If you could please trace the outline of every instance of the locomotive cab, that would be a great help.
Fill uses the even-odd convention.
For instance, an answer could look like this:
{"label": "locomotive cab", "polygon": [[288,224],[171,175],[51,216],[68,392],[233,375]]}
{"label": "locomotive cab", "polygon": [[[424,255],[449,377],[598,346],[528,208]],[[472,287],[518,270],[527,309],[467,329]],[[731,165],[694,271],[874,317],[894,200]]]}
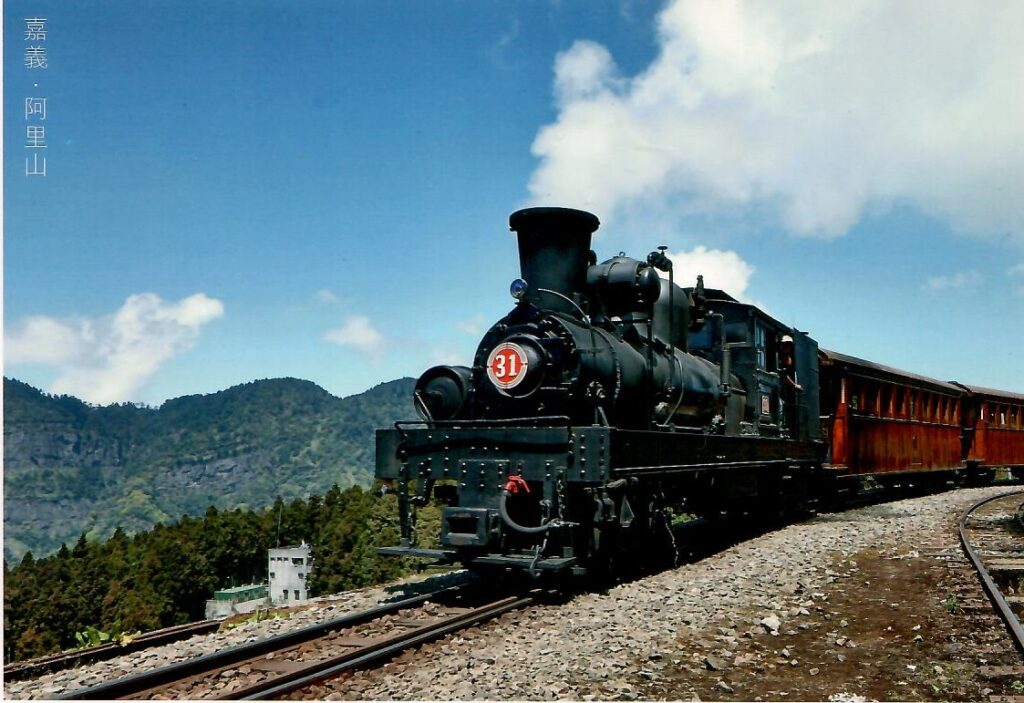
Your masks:
{"label": "locomotive cab", "polygon": [[804,333],[784,325],[752,305],[741,303],[722,291],[709,289],[705,293],[709,313],[707,326],[690,335],[691,351],[729,369],[730,374],[739,379],[739,386],[728,389],[732,393],[740,392],[745,395],[738,426],[738,433],[786,437],[803,440],[816,440],[821,436],[818,415],[817,343]]}

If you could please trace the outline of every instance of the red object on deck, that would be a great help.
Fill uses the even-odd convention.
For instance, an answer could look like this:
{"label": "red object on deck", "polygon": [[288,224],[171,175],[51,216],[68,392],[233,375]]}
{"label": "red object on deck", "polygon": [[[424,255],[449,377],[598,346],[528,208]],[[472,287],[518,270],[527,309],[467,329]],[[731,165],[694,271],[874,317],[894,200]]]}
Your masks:
{"label": "red object on deck", "polygon": [[508,478],[504,488],[509,494],[517,494],[521,489],[526,493],[530,492],[529,486],[525,480],[521,475],[510,475]]}

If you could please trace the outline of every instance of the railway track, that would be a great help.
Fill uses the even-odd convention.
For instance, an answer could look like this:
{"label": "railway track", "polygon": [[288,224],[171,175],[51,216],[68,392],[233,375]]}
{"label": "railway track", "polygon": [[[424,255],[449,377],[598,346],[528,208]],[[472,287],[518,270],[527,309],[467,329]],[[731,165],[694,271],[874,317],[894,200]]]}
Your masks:
{"label": "railway track", "polygon": [[205,620],[197,622],[156,630],[139,635],[126,644],[113,642],[94,647],[60,653],[25,661],[14,662],[5,666],[3,670],[4,681],[16,681],[36,677],[43,674],[108,659],[185,639],[194,635],[210,633],[218,629],[221,623],[215,620]]}
{"label": "railway track", "polygon": [[981,501],[964,511],[959,522],[959,537],[966,556],[978,574],[984,589],[1007,628],[1018,650],[1024,655],[1024,627],[1021,622],[1021,615],[1024,611],[1024,526],[1017,517],[1024,514],[1024,491],[998,495]]}
{"label": "railway track", "polygon": [[186,661],[68,693],[62,699],[74,700],[172,698],[242,700],[277,698],[348,671],[385,660],[404,650],[439,638],[536,602],[537,594],[507,596],[478,604],[481,594],[475,589],[456,586],[383,605],[326,622],[259,641],[238,646]]}

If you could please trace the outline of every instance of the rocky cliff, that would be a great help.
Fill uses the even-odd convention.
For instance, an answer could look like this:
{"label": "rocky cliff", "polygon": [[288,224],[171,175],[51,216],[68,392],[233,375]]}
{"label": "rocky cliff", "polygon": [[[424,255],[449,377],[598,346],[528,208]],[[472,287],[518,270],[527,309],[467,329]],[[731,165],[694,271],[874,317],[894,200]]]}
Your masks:
{"label": "rocky cliff", "polygon": [[41,556],[84,533],[99,538],[107,537],[118,525],[130,532],[185,514],[201,514],[211,505],[224,508],[265,506],[279,496],[288,499],[322,493],[332,485],[371,484],[373,468],[373,430],[415,415],[410,401],[413,379],[394,380],[352,397],[338,398],[310,382],[291,378],[256,381],[213,394],[173,399],[157,409],[128,404],[94,407],[68,396],[52,397],[14,379],[4,379],[4,559],[19,560],[28,549]]}

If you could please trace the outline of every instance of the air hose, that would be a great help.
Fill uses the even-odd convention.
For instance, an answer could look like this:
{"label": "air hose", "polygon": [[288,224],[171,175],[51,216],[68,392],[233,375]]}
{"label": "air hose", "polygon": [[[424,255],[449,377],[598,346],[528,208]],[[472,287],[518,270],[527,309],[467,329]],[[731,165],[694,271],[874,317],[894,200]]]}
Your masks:
{"label": "air hose", "polygon": [[502,520],[511,530],[525,534],[538,534],[545,533],[550,529],[557,526],[555,521],[550,521],[534,527],[529,527],[520,525],[514,521],[508,513],[507,508],[507,500],[511,492],[506,487],[502,492],[499,504],[499,513]]}
{"label": "air hose", "polygon": [[509,496],[522,490],[529,493],[529,488],[524,479],[518,475],[511,475],[502,491],[499,503],[499,515],[506,526],[515,531],[524,534],[540,534],[545,533],[552,529],[567,526],[571,526],[575,523],[565,522],[556,519],[550,520],[534,527],[523,526],[514,521],[507,511],[507,501]]}

